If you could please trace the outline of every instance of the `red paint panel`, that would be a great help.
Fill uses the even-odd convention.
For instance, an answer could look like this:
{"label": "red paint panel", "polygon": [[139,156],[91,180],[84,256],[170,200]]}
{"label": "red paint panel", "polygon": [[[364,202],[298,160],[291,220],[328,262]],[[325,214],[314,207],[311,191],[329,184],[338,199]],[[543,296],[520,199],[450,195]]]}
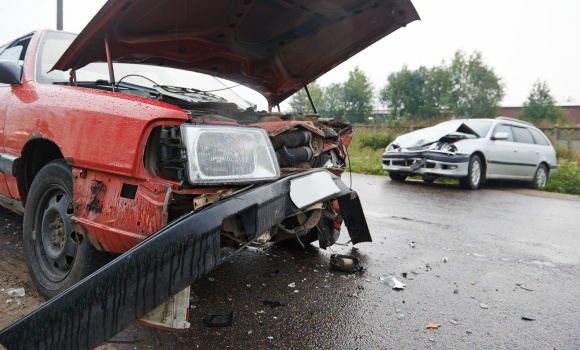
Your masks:
{"label": "red paint panel", "polygon": [[[167,192],[172,186],[153,183],[142,180],[89,170],[84,170],[87,176],[82,179],[79,175],[79,168],[73,169],[75,215],[72,220],[81,224],[93,234],[109,251],[122,253],[138,243],[143,239],[162,227],[164,223],[163,208]],[[137,187],[134,199],[121,197],[123,184]],[[91,190],[97,183],[101,185],[102,190],[96,196]],[[95,209],[95,200],[103,210]],[[87,208],[92,199],[93,205]]]}

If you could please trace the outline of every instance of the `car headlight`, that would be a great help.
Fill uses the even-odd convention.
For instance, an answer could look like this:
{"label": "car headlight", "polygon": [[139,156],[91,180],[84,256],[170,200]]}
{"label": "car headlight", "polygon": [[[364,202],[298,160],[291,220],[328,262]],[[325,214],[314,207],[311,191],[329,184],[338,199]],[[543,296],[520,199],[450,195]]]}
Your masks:
{"label": "car headlight", "polygon": [[439,145],[438,149],[442,151],[452,152],[456,152],[457,150],[456,146],[450,143],[443,143]]}
{"label": "car headlight", "polygon": [[387,151],[399,151],[400,153],[401,149],[397,144],[392,143],[390,144],[389,144],[385,150],[385,151],[389,152]]}
{"label": "car headlight", "polygon": [[280,171],[272,145],[264,129],[253,127],[221,126],[197,125],[183,124],[181,127],[182,141],[186,150],[187,158],[185,169],[188,180],[192,184],[222,184],[245,183],[275,179],[280,176]]}

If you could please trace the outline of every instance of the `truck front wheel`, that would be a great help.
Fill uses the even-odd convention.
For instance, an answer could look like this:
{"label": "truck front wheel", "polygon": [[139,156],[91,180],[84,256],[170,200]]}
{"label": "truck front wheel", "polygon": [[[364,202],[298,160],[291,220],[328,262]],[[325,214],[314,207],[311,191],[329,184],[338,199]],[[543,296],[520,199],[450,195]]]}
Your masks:
{"label": "truck front wheel", "polygon": [[74,211],[72,200],[73,196],[73,182],[71,169],[64,160],[60,159],[47,163],[39,172],[32,183],[26,202],[23,227],[23,240],[27,263],[32,279],[38,290],[46,299],[50,299],[79,281],[97,269],[102,265],[99,258],[106,254],[98,251],[90,244],[89,240],[74,231],[71,221]]}

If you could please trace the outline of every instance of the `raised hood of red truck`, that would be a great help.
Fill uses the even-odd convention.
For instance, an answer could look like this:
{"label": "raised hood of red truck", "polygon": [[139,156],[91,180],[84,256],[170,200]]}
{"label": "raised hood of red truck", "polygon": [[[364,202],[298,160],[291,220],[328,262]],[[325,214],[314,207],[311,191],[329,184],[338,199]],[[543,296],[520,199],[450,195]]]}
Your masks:
{"label": "raised hood of red truck", "polygon": [[52,69],[65,70],[82,67],[90,63],[107,61],[105,42],[107,36],[113,62],[135,63],[166,66],[194,71],[228,79],[252,88],[265,96],[271,106],[275,106],[326,72],[392,32],[419,18],[410,0],[336,0],[332,1],[296,0],[109,0],[84,29]]}

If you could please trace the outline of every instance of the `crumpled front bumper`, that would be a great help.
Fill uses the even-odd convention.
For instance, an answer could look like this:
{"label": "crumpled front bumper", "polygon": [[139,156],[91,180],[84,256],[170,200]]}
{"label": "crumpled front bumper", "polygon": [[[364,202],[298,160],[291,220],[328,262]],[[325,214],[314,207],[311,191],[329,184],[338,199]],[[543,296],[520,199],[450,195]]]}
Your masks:
{"label": "crumpled front bumper", "polygon": [[438,152],[420,151],[416,152],[386,152],[382,154],[383,164],[383,170],[412,175],[434,175],[444,177],[458,178],[467,176],[470,156],[461,154],[450,154]]}
{"label": "crumpled front bumper", "polygon": [[282,221],[285,217],[301,210],[294,204],[292,184],[301,179],[323,172],[326,183],[331,180],[338,190],[331,194],[318,193],[324,196],[320,201],[324,201],[334,198],[338,200],[344,220],[353,243],[370,242],[371,238],[358,196],[337,177],[323,170],[314,170],[288,176],[211,205],[201,211],[184,215],[150,236],[144,241],[72,287],[13,324],[0,331],[0,343],[8,349],[92,349],[115,335],[133,322],[141,318],[169,298],[193,283],[220,263],[220,230],[223,220],[236,215],[243,218],[245,230],[250,239],[257,237],[269,228]]}

